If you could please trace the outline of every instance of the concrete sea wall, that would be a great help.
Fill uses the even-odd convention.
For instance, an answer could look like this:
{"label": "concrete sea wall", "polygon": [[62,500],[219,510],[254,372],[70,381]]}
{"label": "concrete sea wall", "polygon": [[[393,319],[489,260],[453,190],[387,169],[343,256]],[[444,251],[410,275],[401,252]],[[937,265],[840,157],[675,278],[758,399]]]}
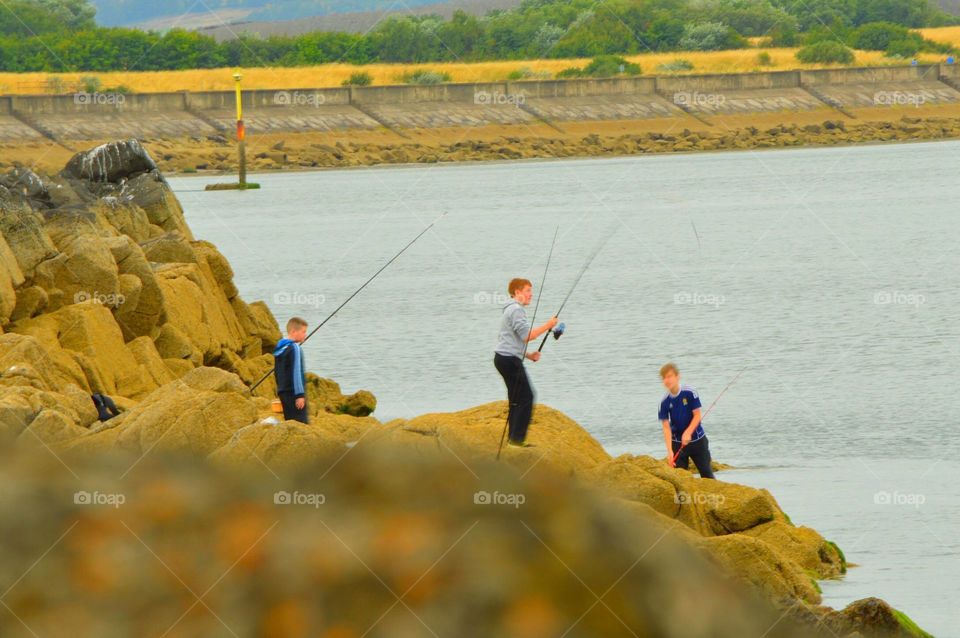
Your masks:
{"label": "concrete sea wall", "polygon": [[[811,111],[822,110],[854,118],[856,109],[960,103],[960,67],[952,65],[921,65],[913,66],[603,79],[584,79],[453,84],[244,91],[245,121],[251,133],[363,130],[388,129],[402,136],[405,129],[544,123],[560,128],[565,122],[653,119],[691,116],[709,125],[711,117],[734,114]],[[95,140],[119,137],[158,138],[223,134],[233,130],[235,114],[233,91],[138,94],[106,94],[0,96],[0,142],[50,139],[66,145],[72,140]]]}

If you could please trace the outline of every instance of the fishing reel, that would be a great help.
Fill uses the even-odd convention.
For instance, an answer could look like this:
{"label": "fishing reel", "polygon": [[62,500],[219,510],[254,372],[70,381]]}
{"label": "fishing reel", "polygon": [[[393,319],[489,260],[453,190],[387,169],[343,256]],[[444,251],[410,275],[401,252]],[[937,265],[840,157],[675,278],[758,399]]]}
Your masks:
{"label": "fishing reel", "polygon": [[565,323],[559,323],[552,331],[555,340],[559,339],[563,335],[565,331]]}

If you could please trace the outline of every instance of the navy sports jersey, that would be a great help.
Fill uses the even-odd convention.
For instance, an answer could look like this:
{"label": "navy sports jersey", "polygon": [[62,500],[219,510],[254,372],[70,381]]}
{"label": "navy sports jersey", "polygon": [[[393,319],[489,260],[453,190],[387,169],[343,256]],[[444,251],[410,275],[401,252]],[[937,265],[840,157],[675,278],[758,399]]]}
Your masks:
{"label": "navy sports jersey", "polygon": [[[691,386],[682,385],[677,395],[666,394],[660,404],[658,417],[660,421],[669,420],[673,440],[680,443],[683,433],[693,420],[694,410],[701,408],[701,404],[698,394]],[[696,441],[706,436],[701,422],[694,431],[691,442]]]}

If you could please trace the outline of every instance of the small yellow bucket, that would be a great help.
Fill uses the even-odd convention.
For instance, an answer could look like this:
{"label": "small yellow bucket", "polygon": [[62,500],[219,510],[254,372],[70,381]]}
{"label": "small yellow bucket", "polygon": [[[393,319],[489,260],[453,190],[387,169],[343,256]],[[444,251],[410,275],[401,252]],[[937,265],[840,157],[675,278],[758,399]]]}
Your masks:
{"label": "small yellow bucket", "polygon": [[273,399],[271,403],[271,408],[272,412],[279,414],[283,414],[283,407],[281,401],[278,399]]}

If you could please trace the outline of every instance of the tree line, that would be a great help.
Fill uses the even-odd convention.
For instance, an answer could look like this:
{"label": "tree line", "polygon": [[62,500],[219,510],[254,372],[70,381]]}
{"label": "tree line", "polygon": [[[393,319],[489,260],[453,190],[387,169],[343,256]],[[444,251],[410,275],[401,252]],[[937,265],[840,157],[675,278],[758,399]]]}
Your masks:
{"label": "tree line", "polygon": [[223,43],[197,32],[173,29],[162,33],[96,25],[95,12],[87,0],[7,0],[8,11],[0,12],[0,71],[39,72],[196,69],[201,68],[313,65],[334,62],[352,63],[473,61],[625,55],[651,51],[716,50],[746,47],[748,37],[765,37],[771,46],[807,46],[824,41],[836,41],[839,45],[888,51],[892,55],[909,56],[925,50],[950,50],[925,40],[908,29],[957,23],[957,18],[945,14],[925,0],[655,0],[525,0],[517,8],[475,16],[458,11],[448,20],[435,16],[393,16],[367,33],[317,32],[298,36],[261,38],[246,34]]}

